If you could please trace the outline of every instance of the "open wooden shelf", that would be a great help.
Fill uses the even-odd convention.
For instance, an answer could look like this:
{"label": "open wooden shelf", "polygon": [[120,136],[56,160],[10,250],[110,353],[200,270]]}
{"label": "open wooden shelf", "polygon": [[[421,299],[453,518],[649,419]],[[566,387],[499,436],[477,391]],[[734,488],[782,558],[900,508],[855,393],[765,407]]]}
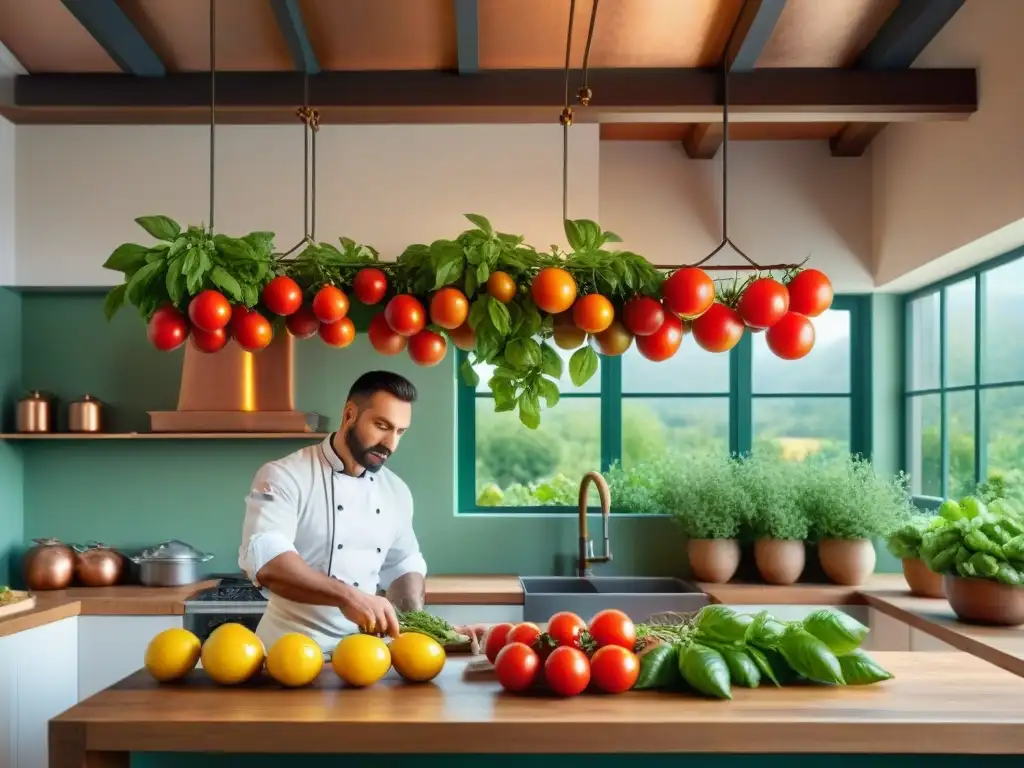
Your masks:
{"label": "open wooden shelf", "polygon": [[193,432],[177,433],[173,432],[77,433],[55,432],[57,433],[0,433],[0,440],[19,441],[90,440],[131,440],[138,439],[161,440],[206,440],[227,439],[242,440],[261,439],[265,440],[306,439],[313,441],[321,440],[327,437],[329,433],[323,432],[213,432],[209,433]]}

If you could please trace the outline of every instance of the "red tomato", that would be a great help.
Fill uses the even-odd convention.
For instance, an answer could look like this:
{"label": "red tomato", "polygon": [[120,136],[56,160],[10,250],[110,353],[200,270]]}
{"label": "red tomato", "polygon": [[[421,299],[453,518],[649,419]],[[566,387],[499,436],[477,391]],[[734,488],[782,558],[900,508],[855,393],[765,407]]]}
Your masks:
{"label": "red tomato", "polygon": [[192,329],[190,337],[193,345],[198,351],[206,353],[214,353],[220,351],[226,344],[229,337],[227,331],[223,328],[213,332],[208,332],[196,327]]}
{"label": "red tomato", "polygon": [[673,273],[662,285],[663,301],[666,308],[685,319],[695,318],[703,314],[714,303],[715,293],[714,282],[703,269],[693,267],[685,267]]}
{"label": "red tomato", "polygon": [[715,301],[704,314],[692,321],[691,330],[695,342],[702,348],[710,352],[726,352],[736,346],[743,334],[745,326],[742,319],[735,310]]}
{"label": "red tomato", "polygon": [[386,294],[388,283],[386,275],[381,269],[367,267],[360,270],[356,275],[353,281],[353,293],[360,302],[367,305],[377,304]]}
{"label": "red tomato", "polygon": [[564,611],[555,614],[550,618],[547,627],[547,634],[560,646],[579,647],[580,635],[587,628],[584,620],[575,613]]}
{"label": "red tomato", "polygon": [[412,336],[420,332],[426,326],[426,312],[421,302],[413,296],[408,294],[400,294],[390,300],[385,309],[384,316],[393,331],[403,336]]}
{"label": "red tomato", "polygon": [[430,302],[430,318],[433,323],[443,328],[450,330],[460,327],[466,322],[469,311],[469,303],[465,295],[458,288],[446,287],[435,293]]}
{"label": "red tomato", "polygon": [[531,295],[537,308],[550,314],[556,314],[568,310],[573,304],[577,295],[577,285],[571,273],[559,267],[546,267],[536,275],[531,283]]}
{"label": "red tomato", "polygon": [[467,322],[457,328],[448,330],[448,336],[455,345],[460,349],[466,351],[470,351],[474,349],[476,345],[476,340],[474,331]]}
{"label": "red tomato", "polygon": [[176,349],[185,341],[189,334],[188,326],[184,316],[175,308],[169,305],[159,309],[153,314],[147,327],[147,337],[150,343],[157,349],[161,351],[170,351]]}
{"label": "red tomato", "polygon": [[678,316],[671,314],[665,315],[663,325],[654,333],[649,335],[636,337],[636,344],[638,351],[646,358],[652,361],[659,362],[666,360],[673,356],[679,349],[683,338],[683,328],[682,321]]}
{"label": "red tomato", "polygon": [[407,338],[394,332],[391,328],[383,312],[376,315],[371,319],[368,330],[368,336],[371,344],[379,354],[390,356],[396,355],[404,351],[408,343]]}
{"label": "red tomato", "polygon": [[328,345],[335,348],[343,348],[351,344],[355,337],[356,333],[355,327],[351,318],[346,317],[334,323],[323,323],[319,325],[318,332],[321,339]]}
{"label": "red tomato", "polygon": [[514,642],[505,646],[497,655],[494,663],[496,675],[499,683],[505,690],[516,692],[525,690],[533,684],[537,676],[540,666],[540,660],[536,653],[526,644],[519,642]]}
{"label": "red tomato", "polygon": [[208,289],[199,293],[190,303],[188,309],[189,318],[194,326],[206,331],[212,332],[225,327],[232,318],[232,309],[228,300],[218,291]]}
{"label": "red tomato", "polygon": [[232,334],[237,344],[247,351],[260,351],[269,345],[273,337],[273,330],[269,321],[256,311],[249,311],[239,319],[237,325],[232,328]]}
{"label": "red tomato", "polygon": [[575,648],[562,646],[553,650],[546,660],[544,667],[545,682],[552,691],[561,696],[572,696],[583,692],[589,683],[591,675],[590,662],[582,651]]}
{"label": "red tomato", "polygon": [[318,320],[323,323],[331,323],[339,321],[347,314],[349,307],[349,300],[343,291],[332,285],[325,285],[319,289],[313,299],[312,306],[313,311]]}
{"label": "red tomato", "polygon": [[294,337],[302,339],[308,339],[317,333],[320,326],[320,322],[309,305],[302,305],[297,311],[287,317],[286,326],[288,330]]}
{"label": "red tomato", "polygon": [[635,626],[632,621],[624,612],[614,609],[607,609],[597,613],[591,620],[589,624],[589,632],[593,639],[600,647],[612,645],[619,646],[632,651],[635,646],[636,638]]}
{"label": "red tomato", "polygon": [[539,627],[535,624],[531,622],[525,622],[514,625],[509,631],[506,640],[506,644],[520,642],[532,646],[541,634]]}
{"label": "red tomato", "polygon": [[795,360],[805,357],[813,348],[815,340],[815,331],[812,321],[803,315],[790,310],[780,321],[766,331],[766,341],[769,348],[777,357],[788,360]]}
{"label": "red tomato", "polygon": [[487,634],[485,642],[485,654],[487,659],[493,663],[501,649],[505,647],[508,633],[514,625],[510,623],[500,623],[491,627]]}
{"label": "red tomato", "polygon": [[789,308],[789,294],[785,286],[772,278],[758,278],[751,283],[744,290],[737,304],[737,311],[747,326],[757,329],[769,328],[779,321]]}
{"label": "red tomato", "polygon": [[621,322],[616,319],[606,330],[590,336],[590,344],[601,354],[607,356],[619,356],[625,353],[633,342],[633,334],[628,331]]}
{"label": "red tomato", "polygon": [[833,299],[833,289],[828,277],[820,271],[813,269],[807,269],[798,273],[787,285],[790,297],[789,310],[810,317],[817,317],[827,310],[831,306]]}
{"label": "red tomato", "polygon": [[228,325],[228,329],[233,337],[236,328],[237,328],[242,318],[250,312],[250,309],[242,304],[237,304],[232,306],[232,314],[231,319]]}
{"label": "red tomato", "polygon": [[640,665],[638,658],[632,651],[622,647],[613,645],[608,645],[597,650],[590,660],[592,678],[597,688],[608,693],[620,693],[630,690],[636,682],[639,675]]}
{"label": "red tomato", "polygon": [[573,306],[572,312],[574,323],[579,329],[592,334],[600,333],[608,328],[614,319],[614,308],[610,300],[599,294],[589,294],[576,300]]}
{"label": "red tomato", "polygon": [[269,311],[281,316],[289,316],[296,312],[302,305],[302,291],[300,287],[292,278],[285,276],[276,276],[264,288],[262,294],[263,303]]}
{"label": "red tomato", "polygon": [[642,296],[638,296],[626,302],[623,308],[623,325],[636,336],[648,336],[659,330],[664,322],[665,314],[662,304],[653,298]]}
{"label": "red tomato", "polygon": [[423,330],[408,339],[408,350],[409,356],[416,364],[429,367],[437,364],[445,357],[447,344],[444,337],[430,330]]}

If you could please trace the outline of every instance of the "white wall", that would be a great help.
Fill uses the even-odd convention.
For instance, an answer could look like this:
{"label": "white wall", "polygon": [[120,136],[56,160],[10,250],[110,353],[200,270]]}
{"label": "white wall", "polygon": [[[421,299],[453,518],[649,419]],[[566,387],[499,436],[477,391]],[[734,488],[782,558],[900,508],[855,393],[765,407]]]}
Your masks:
{"label": "white wall", "polygon": [[15,161],[16,155],[16,127],[4,118],[0,116],[0,286],[15,283],[16,223],[16,213],[15,209],[16,191]]}

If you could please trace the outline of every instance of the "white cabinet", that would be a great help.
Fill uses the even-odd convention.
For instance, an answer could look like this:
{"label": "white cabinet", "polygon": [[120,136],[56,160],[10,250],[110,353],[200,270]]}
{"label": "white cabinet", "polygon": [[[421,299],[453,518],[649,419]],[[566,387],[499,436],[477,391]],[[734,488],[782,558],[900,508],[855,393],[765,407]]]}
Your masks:
{"label": "white cabinet", "polygon": [[456,626],[472,624],[494,624],[506,622],[513,623],[523,622],[523,605],[465,605],[443,604],[427,604],[424,609],[438,617],[443,619]]}
{"label": "white cabinet", "polygon": [[166,629],[183,626],[183,618],[179,615],[161,615],[157,616],[79,616],[78,669],[77,683],[80,701],[112,685],[143,667],[145,651],[149,643],[155,635]]}
{"label": "white cabinet", "polygon": [[17,687],[15,650],[19,635],[0,637],[0,766],[15,766],[17,754]]}

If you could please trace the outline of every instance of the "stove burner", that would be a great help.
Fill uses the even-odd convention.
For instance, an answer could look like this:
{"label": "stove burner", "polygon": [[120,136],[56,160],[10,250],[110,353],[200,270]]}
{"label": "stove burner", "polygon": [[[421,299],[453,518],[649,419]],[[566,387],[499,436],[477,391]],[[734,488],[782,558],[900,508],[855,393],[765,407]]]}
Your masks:
{"label": "stove burner", "polygon": [[232,574],[219,577],[217,585],[200,591],[191,596],[187,602],[266,602],[266,598],[259,589],[255,586],[243,575]]}

